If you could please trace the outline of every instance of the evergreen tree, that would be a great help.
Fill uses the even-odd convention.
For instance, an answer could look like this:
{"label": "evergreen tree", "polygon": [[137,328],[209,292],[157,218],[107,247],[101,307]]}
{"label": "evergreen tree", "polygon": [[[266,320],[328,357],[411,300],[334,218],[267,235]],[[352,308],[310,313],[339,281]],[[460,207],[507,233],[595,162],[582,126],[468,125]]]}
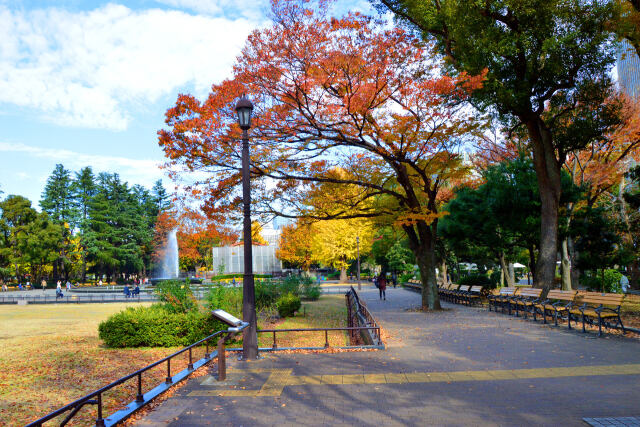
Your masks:
{"label": "evergreen tree", "polygon": [[13,195],[9,195],[0,205],[2,226],[4,246],[0,250],[0,257],[6,260],[14,269],[15,276],[20,280],[21,276],[20,265],[24,263],[19,245],[19,241],[26,232],[28,225],[35,220],[37,213],[31,206],[31,201],[21,196]]}
{"label": "evergreen tree", "polygon": [[75,173],[75,179],[72,184],[71,188],[73,197],[73,204],[74,208],[77,213],[77,226],[80,239],[81,255],[82,264],[81,271],[82,283],[86,282],[87,258],[87,252],[88,250],[85,235],[89,227],[89,211],[92,200],[96,193],[96,188],[95,179],[91,167],[88,166]]}
{"label": "evergreen tree", "polygon": [[48,213],[50,218],[60,224],[65,223],[75,226],[76,216],[76,211],[74,208],[71,172],[64,168],[63,164],[57,164],[48,179],[40,201],[40,205],[43,211]]}
{"label": "evergreen tree", "polygon": [[68,280],[71,267],[71,263],[67,256],[73,231],[77,221],[77,212],[74,208],[72,186],[71,172],[64,168],[63,164],[57,164],[47,181],[40,203],[43,211],[47,213],[52,221],[61,226],[60,230],[62,233],[60,251],[58,257],[53,264],[53,274],[56,279],[60,277],[60,273],[64,271],[64,279]]}

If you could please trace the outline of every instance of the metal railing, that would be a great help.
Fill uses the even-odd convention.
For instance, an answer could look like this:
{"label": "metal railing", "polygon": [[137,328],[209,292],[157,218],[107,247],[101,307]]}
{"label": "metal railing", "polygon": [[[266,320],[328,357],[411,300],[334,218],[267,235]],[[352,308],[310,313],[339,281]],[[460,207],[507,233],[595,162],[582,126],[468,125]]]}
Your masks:
{"label": "metal railing", "polygon": [[[27,425],[27,427],[40,427],[46,422],[67,413],[66,417],[59,426],[65,426],[85,405],[97,405],[97,414],[95,425],[99,427],[107,427],[112,426],[124,420],[174,385],[191,375],[196,370],[218,357],[219,379],[224,379],[226,375],[224,356],[225,349],[224,344],[229,338],[246,328],[249,324],[243,323],[241,327],[219,331],[164,358],[121,378],[70,403]],[[352,337],[351,345],[343,348],[359,348],[364,347],[383,348],[380,336],[380,327],[352,287],[346,295],[348,311],[348,326],[332,328],[263,329],[256,332],[273,334],[273,348],[261,348],[260,351],[284,350],[277,345],[277,334],[291,332],[299,333],[318,332],[324,332],[324,347],[292,347],[289,349],[316,349],[329,348],[329,331],[347,331],[351,337],[362,335],[370,337],[370,342],[365,342],[365,346],[355,345]],[[135,400],[122,409],[103,419],[103,403],[102,398],[104,393],[135,378],[137,382],[137,393]],[[167,375],[164,382],[144,394],[142,374],[166,362]],[[188,351],[188,368],[172,376],[171,360]],[[204,357],[194,362],[192,349],[202,345],[206,347]],[[210,352],[210,341],[218,337],[218,350]],[[226,349],[230,351],[238,351],[242,349]],[[223,333],[227,336],[222,338]]]}
{"label": "metal railing", "polygon": [[[106,294],[78,294],[66,295],[63,297],[57,297],[54,295],[29,295],[7,296],[0,296],[0,304],[18,304],[22,302],[29,304],[48,304],[61,303],[68,304],[95,303],[132,302],[154,302],[160,300],[156,294],[146,294],[142,293],[137,295],[128,297],[121,293],[114,293]],[[198,292],[193,294],[196,299],[205,299],[205,292]]]}
{"label": "metal railing", "polygon": [[[79,399],[60,408],[27,425],[27,427],[41,427],[44,423],[69,412],[60,425],[64,426],[86,405],[97,405],[97,414],[95,425],[99,427],[105,427],[114,425],[122,421],[147,404],[153,399],[190,375],[198,368],[203,366],[219,356],[218,351],[210,352],[209,341],[226,333],[228,337],[237,333],[246,328],[246,323],[238,328],[230,328],[225,331],[218,331],[207,337],[145,367],[118,379],[107,385],[84,396]],[[109,390],[135,378],[137,382],[137,394],[135,400],[124,409],[118,411],[107,418],[103,418],[103,408],[102,395]],[[164,383],[157,386],[144,394],[142,390],[142,374],[166,362],[166,378]],[[184,353],[188,353],[188,368],[172,376],[171,360]],[[203,345],[206,347],[204,358],[193,362],[193,348]]]}
{"label": "metal railing", "polygon": [[[290,332],[324,332],[324,347],[308,347],[304,349],[317,349],[328,348],[330,347],[329,340],[329,331],[345,331],[350,333],[350,335],[356,332],[369,330],[374,332],[376,336],[380,337],[380,328],[376,325],[371,326],[340,327],[328,328],[309,328],[287,329],[263,329],[256,331],[259,333],[268,333],[273,334],[273,342],[271,348],[261,349],[264,350],[276,350],[281,349],[277,344],[277,333]],[[299,347],[290,347],[286,349],[302,349]],[[372,344],[377,347],[379,343]],[[344,348],[350,347],[348,346]]]}
{"label": "metal railing", "polygon": [[[366,344],[377,345],[381,345],[380,327],[378,323],[370,312],[353,287],[345,294],[348,313],[348,325],[350,332],[351,345],[364,341]],[[367,331],[368,335],[359,334],[355,334],[358,332]]]}

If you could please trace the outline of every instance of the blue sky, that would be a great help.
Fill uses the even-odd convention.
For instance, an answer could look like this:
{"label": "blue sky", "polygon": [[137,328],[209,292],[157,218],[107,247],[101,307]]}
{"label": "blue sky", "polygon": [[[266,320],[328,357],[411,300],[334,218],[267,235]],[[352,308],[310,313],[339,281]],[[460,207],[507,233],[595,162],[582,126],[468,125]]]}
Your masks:
{"label": "blue sky", "polygon": [[74,171],[91,165],[95,172],[117,172],[131,184],[137,183],[150,187],[156,179],[163,178],[167,189],[174,189],[172,184],[157,167],[164,160],[155,133],[164,125],[164,113],[174,102],[179,92],[188,92],[204,98],[210,85],[229,76],[233,62],[250,31],[267,23],[268,0],[246,0],[242,10],[234,0],[149,0],[110,2],[76,0],[58,1],[28,1],[0,0],[0,189],[5,194],[22,194],[37,204],[47,178],[57,162]]}
{"label": "blue sky", "polygon": [[[70,0],[53,1],[33,0],[0,0],[0,190],[3,198],[10,194],[19,194],[29,198],[37,206],[47,178],[58,162],[73,171],[91,165],[95,172],[117,172],[129,183],[151,187],[155,180],[163,179],[166,188],[173,192],[174,186],[157,167],[163,162],[162,152],[158,146],[156,133],[164,124],[164,112],[174,104],[178,92],[186,92],[204,98],[212,84],[230,76],[233,62],[251,30],[268,25],[269,0],[170,0],[102,1]],[[372,11],[367,0],[339,1],[335,10],[358,9]]]}

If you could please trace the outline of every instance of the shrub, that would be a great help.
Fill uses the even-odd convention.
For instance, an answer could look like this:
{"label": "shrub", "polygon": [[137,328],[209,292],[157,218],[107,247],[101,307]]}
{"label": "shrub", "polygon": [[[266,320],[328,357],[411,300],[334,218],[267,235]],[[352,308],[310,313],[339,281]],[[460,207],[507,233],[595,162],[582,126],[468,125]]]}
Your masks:
{"label": "shrub", "polygon": [[164,302],[168,311],[174,313],[186,313],[197,308],[197,302],[188,283],[177,280],[168,280],[160,282],[156,286],[156,292],[159,297],[160,301]]}
{"label": "shrub", "polygon": [[620,282],[622,275],[619,271],[612,269],[608,269],[604,271],[604,288],[602,277],[601,275],[588,276],[581,278],[581,283],[590,291],[596,292],[617,293],[622,293]]}
{"label": "shrub", "polygon": [[281,318],[293,316],[295,312],[299,310],[301,306],[301,302],[299,297],[290,293],[282,296],[278,299],[277,304],[277,309],[279,314]]}
{"label": "shrub", "polygon": [[501,271],[497,269],[490,274],[489,279],[491,283],[491,289],[495,288],[499,285],[501,276]]}
{"label": "shrub", "polygon": [[259,311],[273,306],[276,302],[279,293],[277,285],[273,282],[269,280],[262,281],[257,281],[254,288],[255,290],[255,295],[256,307]]}
{"label": "shrub", "polygon": [[459,285],[478,286],[482,286],[487,289],[491,289],[495,287],[488,276],[484,274],[471,274],[461,278],[458,282]]}
{"label": "shrub", "polygon": [[104,342],[107,347],[115,348],[130,347],[168,347],[189,345],[221,329],[226,329],[226,326],[209,314],[196,311],[191,311],[187,313],[168,312],[166,305],[154,304],[153,306],[147,307],[128,308],[111,316],[107,320],[100,323],[99,328],[99,336]]}
{"label": "shrub", "polygon": [[278,291],[280,295],[284,295],[290,293],[294,295],[300,295],[300,290],[302,278],[298,275],[291,275],[286,277],[279,283],[278,287]]}
{"label": "shrub", "polygon": [[302,283],[301,290],[302,297],[308,300],[318,300],[321,294],[321,290],[320,286],[315,283],[312,278],[307,276],[301,279]]}
{"label": "shrub", "polygon": [[231,287],[227,287],[219,285],[209,287],[209,288],[206,298],[205,306],[210,310],[221,309],[237,316],[242,311],[242,288]]}
{"label": "shrub", "polygon": [[414,273],[403,273],[405,274],[401,274],[399,278],[399,283],[405,283],[414,278]]}

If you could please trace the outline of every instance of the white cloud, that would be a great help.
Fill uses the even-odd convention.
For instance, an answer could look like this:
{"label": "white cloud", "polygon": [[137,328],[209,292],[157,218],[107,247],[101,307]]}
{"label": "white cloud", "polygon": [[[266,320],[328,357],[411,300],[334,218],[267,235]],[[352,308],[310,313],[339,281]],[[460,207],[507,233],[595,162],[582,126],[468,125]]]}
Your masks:
{"label": "white cloud", "polygon": [[56,163],[63,163],[67,169],[78,170],[86,166],[91,166],[94,173],[105,172],[116,172],[120,174],[124,180],[128,181],[132,184],[141,184],[150,188],[155,181],[163,177],[163,172],[159,168],[160,162],[148,159],[133,159],[124,157],[112,156],[105,156],[88,154],[62,149],[56,149],[37,147],[19,143],[12,143],[0,142],[0,153],[4,152],[13,153],[20,153],[39,158],[50,160]]}
{"label": "white cloud", "polygon": [[234,0],[156,0],[156,2],[172,7],[191,10],[201,14],[233,16],[242,16],[249,19],[258,19],[263,15],[269,4],[269,0],[246,0],[242,1]]}
{"label": "white cloud", "polygon": [[120,130],[124,130],[132,119],[132,112],[140,109],[166,95],[182,88],[201,96],[207,92],[211,84],[229,76],[233,62],[243,45],[247,35],[257,24],[244,18],[234,19],[192,15],[179,11],[154,10],[134,11],[122,5],[109,4],[93,11],[74,13],[54,8],[29,11],[12,10],[0,5],[0,106],[18,106],[36,110],[46,119],[62,125]]}

